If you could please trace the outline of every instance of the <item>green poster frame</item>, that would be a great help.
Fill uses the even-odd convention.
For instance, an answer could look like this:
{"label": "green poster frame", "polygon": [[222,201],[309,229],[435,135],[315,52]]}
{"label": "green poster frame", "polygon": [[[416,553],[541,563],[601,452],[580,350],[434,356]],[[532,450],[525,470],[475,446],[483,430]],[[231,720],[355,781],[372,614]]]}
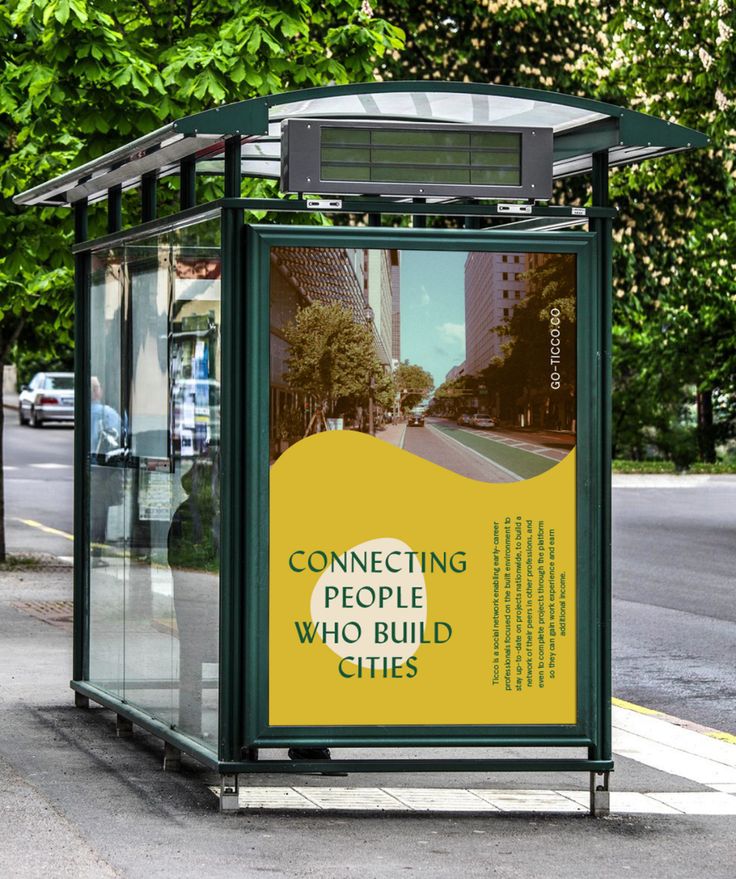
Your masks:
{"label": "green poster frame", "polygon": [[[608,453],[605,438],[605,416],[600,395],[605,358],[601,349],[602,323],[599,237],[596,232],[554,233],[523,233],[508,231],[485,231],[253,225],[245,227],[245,325],[246,379],[249,416],[245,428],[247,494],[243,539],[248,548],[245,577],[245,692],[242,743],[244,750],[295,746],[368,747],[547,746],[587,747],[596,769],[612,767],[611,756],[604,737],[607,674],[604,647],[607,575],[601,540],[605,502],[597,476]],[[271,726],[268,722],[268,553],[269,491],[268,438],[269,406],[269,285],[271,248],[288,246],[431,250],[462,250],[572,253],[577,259],[577,475],[576,486],[578,607],[577,612],[577,721],[574,725],[474,726]]]}

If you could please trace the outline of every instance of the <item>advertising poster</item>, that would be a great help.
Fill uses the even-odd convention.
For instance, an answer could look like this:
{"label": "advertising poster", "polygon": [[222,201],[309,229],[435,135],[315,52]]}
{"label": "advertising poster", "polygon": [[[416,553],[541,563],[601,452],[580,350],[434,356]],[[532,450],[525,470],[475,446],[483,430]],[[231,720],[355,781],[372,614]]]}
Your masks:
{"label": "advertising poster", "polygon": [[569,253],[353,249],[336,247],[273,247],[270,265],[270,491],[268,723],[273,726],[343,726],[576,724],[576,255]]}

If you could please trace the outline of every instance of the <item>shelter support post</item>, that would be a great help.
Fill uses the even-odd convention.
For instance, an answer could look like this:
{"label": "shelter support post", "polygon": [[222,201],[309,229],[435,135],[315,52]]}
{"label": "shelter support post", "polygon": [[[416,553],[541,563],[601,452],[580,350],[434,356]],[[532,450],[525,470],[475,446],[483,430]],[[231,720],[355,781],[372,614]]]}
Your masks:
{"label": "shelter support post", "polygon": [[[610,815],[610,796],[609,785],[610,773],[607,771],[600,773],[590,772],[590,815],[593,817],[604,817]],[[598,777],[602,777],[602,783],[598,783]]]}
{"label": "shelter support post", "polygon": [[194,156],[188,156],[180,161],[180,209],[185,210],[195,206],[196,202],[196,164]]}
{"label": "shelter support post", "polygon": [[239,807],[239,779],[237,774],[228,775],[224,773],[221,777],[220,792],[220,812],[231,811],[236,811]]}
{"label": "shelter support post", "polygon": [[224,194],[226,198],[236,198],[240,196],[241,180],[241,164],[240,137],[231,137],[226,139],[225,144]]}
{"label": "shelter support post", "polygon": [[[600,665],[601,672],[599,705],[601,714],[597,719],[600,748],[589,749],[591,759],[612,759],[611,722],[611,470],[612,394],[611,348],[612,342],[612,220],[602,217],[591,220],[590,229],[597,233],[599,241],[599,282],[600,334],[598,345],[601,353],[599,397],[600,403],[600,435],[601,445],[599,483],[600,586],[598,590],[600,630],[599,635]],[[592,159],[592,194],[594,207],[609,208],[609,193],[608,182],[609,168],[608,151],[594,152]]]}
{"label": "shelter support post", "polygon": [[133,736],[133,723],[126,717],[117,713],[116,718],[116,734],[118,738],[127,738]]}
{"label": "shelter support post", "polygon": [[141,184],[141,222],[147,222],[156,218],[157,210],[157,173],[154,171],[142,175]]}
{"label": "shelter support post", "polygon": [[107,196],[107,231],[110,234],[120,231],[122,227],[122,186],[118,184],[108,189]]}
{"label": "shelter support post", "polygon": [[179,771],[181,768],[181,750],[168,742],[164,742],[163,771]]}
{"label": "shelter support post", "polygon": [[222,521],[220,569],[220,623],[219,752],[221,760],[238,761],[241,753],[243,712],[249,709],[243,705],[243,621],[245,612],[242,579],[245,564],[242,535],[245,531],[242,498],[249,496],[241,460],[241,440],[246,408],[252,404],[245,384],[244,363],[241,353],[245,348],[242,285],[243,266],[242,247],[243,211],[237,208],[225,208],[221,216],[222,278],[222,371],[231,379],[223,384],[222,411],[221,475],[221,503]]}
{"label": "shelter support post", "polygon": [[[87,679],[88,590],[88,533],[86,525],[89,493],[87,471],[84,465],[86,459],[89,430],[87,426],[90,401],[89,381],[84,381],[76,389],[75,404],[74,460],[75,466],[74,493],[74,528],[75,540],[73,546],[74,567],[73,596],[74,600],[73,675],[75,680]],[[89,325],[86,293],[89,255],[85,253],[77,253],[74,258],[75,268],[74,296],[75,372],[77,376],[85,376],[87,372],[89,345]],[[81,243],[88,238],[88,203],[86,198],[73,203],[75,243]],[[80,694],[75,694],[75,704],[79,707],[89,707],[89,700]]]}

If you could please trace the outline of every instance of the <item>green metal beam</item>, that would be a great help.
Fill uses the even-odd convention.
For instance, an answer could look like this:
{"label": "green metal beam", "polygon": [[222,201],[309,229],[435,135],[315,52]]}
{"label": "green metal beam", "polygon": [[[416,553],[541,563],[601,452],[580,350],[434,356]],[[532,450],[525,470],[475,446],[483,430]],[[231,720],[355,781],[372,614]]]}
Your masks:
{"label": "green metal beam", "polygon": [[[73,590],[74,600],[73,655],[73,677],[77,680],[88,678],[89,587],[88,528],[89,482],[86,464],[89,440],[90,383],[87,379],[89,356],[89,305],[87,292],[88,288],[89,253],[77,253],[74,258],[75,269],[74,290],[75,382],[76,386],[75,401],[74,462],[75,468],[74,491],[74,529],[75,539],[73,548],[74,564]],[[79,244],[88,237],[88,207],[86,198],[74,204],[75,240]]]}

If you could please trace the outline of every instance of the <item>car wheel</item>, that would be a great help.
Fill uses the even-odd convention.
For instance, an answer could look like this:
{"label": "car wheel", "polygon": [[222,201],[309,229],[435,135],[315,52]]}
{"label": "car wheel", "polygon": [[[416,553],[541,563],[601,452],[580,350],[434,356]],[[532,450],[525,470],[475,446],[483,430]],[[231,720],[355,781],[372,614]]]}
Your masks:
{"label": "car wheel", "polygon": [[24,417],[22,405],[21,407],[20,405],[18,411],[19,423],[22,427],[28,424],[28,418]]}
{"label": "car wheel", "polygon": [[39,417],[35,409],[32,406],[31,413],[31,426],[35,428],[40,428],[43,422]]}

